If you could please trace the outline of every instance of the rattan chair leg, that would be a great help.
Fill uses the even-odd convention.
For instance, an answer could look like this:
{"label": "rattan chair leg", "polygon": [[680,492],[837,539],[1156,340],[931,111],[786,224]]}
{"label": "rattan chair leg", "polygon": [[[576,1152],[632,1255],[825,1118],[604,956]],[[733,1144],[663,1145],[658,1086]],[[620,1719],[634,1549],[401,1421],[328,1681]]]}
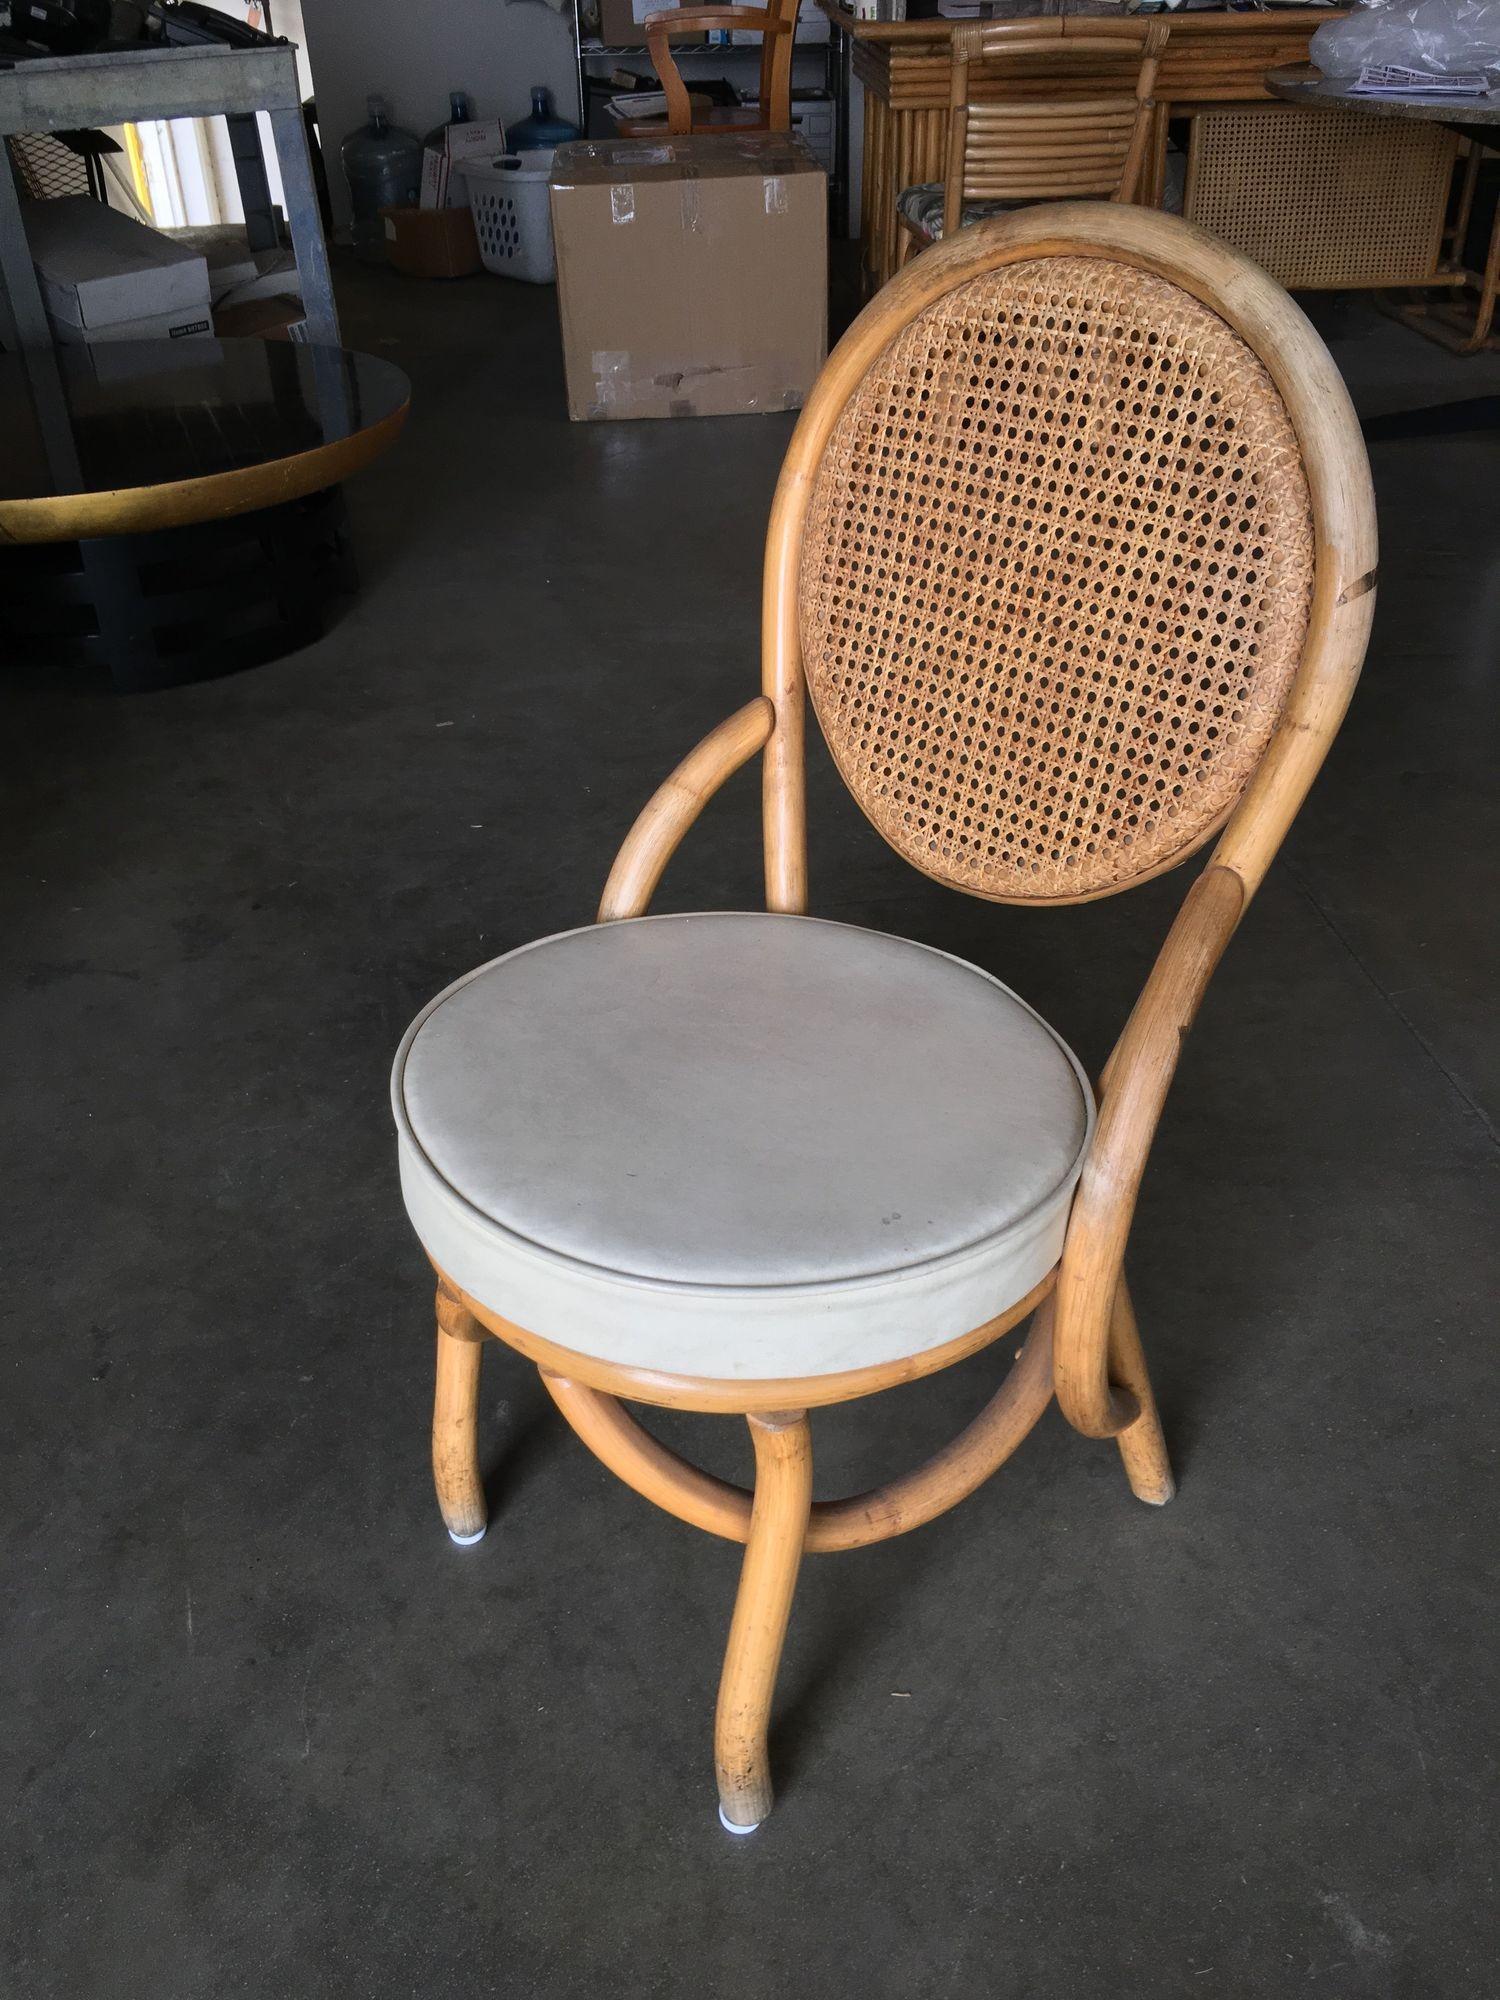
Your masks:
{"label": "rattan chair leg", "polygon": [[462,1546],[478,1541],[486,1531],[487,1512],[477,1453],[477,1414],[484,1331],[464,1305],[440,1284],[436,1297],[437,1351],[432,1440],[433,1474],[439,1506],[451,1538]]}
{"label": "rattan chair leg", "polygon": [[922,233],[898,211],[897,220],[897,246],[896,269],[899,273],[919,250],[927,247],[930,239]]}
{"label": "rattan chair leg", "polygon": [[721,1820],[732,1832],[752,1831],[769,1814],[773,1798],[767,1744],[770,1709],[809,1518],[812,1484],[811,1436],[805,1413],[799,1411],[747,1417],[756,1456],[756,1480],[750,1530],[721,1679],[715,1723],[715,1749]]}
{"label": "rattan chair leg", "polygon": [[1111,1383],[1129,1390],[1140,1406],[1140,1416],[1115,1438],[1133,1495],[1147,1504],[1162,1505],[1174,1498],[1175,1483],[1151,1386],[1131,1298],[1123,1274],[1116,1287],[1109,1325],[1108,1362]]}

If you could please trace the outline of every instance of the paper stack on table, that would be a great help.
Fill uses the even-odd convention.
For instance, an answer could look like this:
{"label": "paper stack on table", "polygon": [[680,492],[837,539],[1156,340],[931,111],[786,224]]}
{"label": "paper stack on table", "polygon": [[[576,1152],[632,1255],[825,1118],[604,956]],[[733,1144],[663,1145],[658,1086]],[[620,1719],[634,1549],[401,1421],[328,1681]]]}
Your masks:
{"label": "paper stack on table", "polygon": [[1358,78],[1349,87],[1350,94],[1384,97],[1412,97],[1473,99],[1489,95],[1488,79],[1481,71],[1441,74],[1414,70],[1397,65],[1367,64],[1361,68]]}

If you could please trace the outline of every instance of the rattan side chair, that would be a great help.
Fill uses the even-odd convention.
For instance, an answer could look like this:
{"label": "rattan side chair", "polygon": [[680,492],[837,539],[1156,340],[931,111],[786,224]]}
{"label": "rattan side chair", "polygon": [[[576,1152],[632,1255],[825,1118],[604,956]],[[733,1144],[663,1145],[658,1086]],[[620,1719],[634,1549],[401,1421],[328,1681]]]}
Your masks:
{"label": "rattan side chair", "polygon": [[[791,131],[791,78],[798,0],[769,0],[766,6],[739,5],[675,6],[645,16],[646,44],[666,101],[665,113],[620,123],[620,136],[640,138],[688,135]],[[685,83],[671,51],[671,37],[708,31],[758,32],[763,37],[758,100],[754,106],[717,106],[705,104]]]}
{"label": "rattan side chair", "polygon": [[1130,204],[1139,200],[1148,175],[1156,73],[1170,31],[1166,21],[1061,17],[1049,24],[971,22],[952,30],[946,179],[906,187],[897,194],[898,269],[915,250],[956,233],[958,228],[1031,202],[1093,196]]}
{"label": "rattan side chair", "polygon": [[[1116,1444],[1135,1495],[1165,1503],[1174,1485],[1122,1268],[1138,1187],[1181,1046],[1209,979],[1317,771],[1356,682],[1374,606],[1375,522],[1362,436],[1339,374],[1308,320],[1262,272],[1206,234],[1161,213],[1090,202],[1044,207],[965,231],[912,263],[861,315],[827,361],[793,436],[771,513],[764,582],[763,692],[711,732],[655,793],[620,849],[594,925],[532,943],[462,978],[423,1010],[402,1044],[392,1082],[405,1201],[439,1280],[433,1460],[440,1510],[456,1542],[485,1533],[475,1421],[482,1347],[493,1335],[531,1360],[577,1435],[627,1483],[667,1511],[747,1547],[719,1691],[715,1738],[721,1820],[748,1833],[772,1805],[766,1737],[774,1682],[802,1553],[855,1549],[925,1524],[979,1486],[1023,1440],[1053,1396],[1078,1432]],[[897,854],[936,881],[993,901],[1057,906],[1109,895],[1179,866],[1216,836],[1094,1092],[1065,1044],[1026,1004],[984,972],[922,944],[808,916],[803,764],[805,695],[851,794]],[[927,1465],[854,1498],[813,1504],[810,1410],[891,1389],[984,1349],[1031,1316],[1024,1347],[985,1410]],[[763,761],[766,912],[645,915],[668,860],[715,790],[758,753]],[[757,1463],[753,1495],[698,1471],[651,1436],[629,1402],[746,1417]]]}

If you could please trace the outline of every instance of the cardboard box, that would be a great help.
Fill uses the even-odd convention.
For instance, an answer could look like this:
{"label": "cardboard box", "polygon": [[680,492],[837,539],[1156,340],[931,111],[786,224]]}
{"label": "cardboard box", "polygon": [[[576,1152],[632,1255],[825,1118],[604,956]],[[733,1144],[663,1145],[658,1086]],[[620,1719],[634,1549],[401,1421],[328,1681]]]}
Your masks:
{"label": "cardboard box", "polygon": [[569,411],[574,421],[735,414],[799,408],[825,357],[827,316],[827,177],[803,141],[786,134],[737,134],[650,140],[579,142],[558,148],[552,169],[551,198]]}
{"label": "cardboard box", "polygon": [[[829,43],[831,35],[831,21],[814,0],[800,0],[794,31],[796,48]],[[764,38],[758,30],[737,28],[730,31],[729,38],[731,46],[759,46]]]}
{"label": "cardboard box", "polygon": [[[599,40],[605,48],[645,48],[645,20],[648,15],[669,10],[678,0],[599,0],[600,31]],[[673,37],[673,46],[689,47],[706,43],[707,34],[696,32]]]}
{"label": "cardboard box", "polygon": [[[825,96],[793,96],[790,105],[793,132],[806,142],[825,169],[831,174],[834,168],[836,132],[833,101]],[[757,95],[746,99],[747,106],[760,107]]]}
{"label": "cardboard box", "polygon": [[468,207],[469,199],[461,165],[466,158],[488,161],[504,153],[506,149],[505,130],[500,120],[453,123],[444,128],[444,143],[442,147],[430,146],[424,149],[419,205],[424,210]]}
{"label": "cardboard box", "polygon": [[255,298],[242,303],[216,307],[214,315],[214,333],[217,338],[256,338],[300,341],[306,323],[301,299],[293,296]]}
{"label": "cardboard box", "polygon": [[469,275],[482,269],[478,241],[471,211],[466,207],[431,210],[406,205],[381,208],[388,262],[403,274],[421,278],[451,278]]}
{"label": "cardboard box", "polygon": [[197,321],[212,321],[208,267],[204,255],[88,197],[73,196],[27,204],[24,212],[28,239],[46,308],[60,339],[83,340],[173,337]]}
{"label": "cardboard box", "polygon": [[440,210],[445,204],[448,170],[445,150],[432,146],[424,147],[419,190],[419,208],[424,211]]}
{"label": "cardboard box", "polygon": [[94,346],[120,342],[178,340],[212,337],[214,330],[212,309],[206,302],[202,307],[109,322],[103,326],[81,327],[49,314],[51,326],[58,344]]}
{"label": "cardboard box", "polygon": [[505,129],[500,119],[490,120],[472,120],[447,127],[449,160],[461,172],[463,159],[477,157],[487,161],[507,152],[507,141]]}

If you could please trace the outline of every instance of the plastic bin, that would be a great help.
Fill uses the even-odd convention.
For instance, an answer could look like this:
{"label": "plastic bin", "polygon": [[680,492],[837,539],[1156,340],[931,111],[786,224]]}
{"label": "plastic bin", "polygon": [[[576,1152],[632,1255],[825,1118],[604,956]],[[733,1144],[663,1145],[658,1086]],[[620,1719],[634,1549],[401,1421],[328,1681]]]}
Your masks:
{"label": "plastic bin", "polygon": [[550,206],[549,183],[553,150],[508,155],[487,163],[465,162],[463,167],[482,263],[491,273],[532,283],[552,283],[556,277]]}

